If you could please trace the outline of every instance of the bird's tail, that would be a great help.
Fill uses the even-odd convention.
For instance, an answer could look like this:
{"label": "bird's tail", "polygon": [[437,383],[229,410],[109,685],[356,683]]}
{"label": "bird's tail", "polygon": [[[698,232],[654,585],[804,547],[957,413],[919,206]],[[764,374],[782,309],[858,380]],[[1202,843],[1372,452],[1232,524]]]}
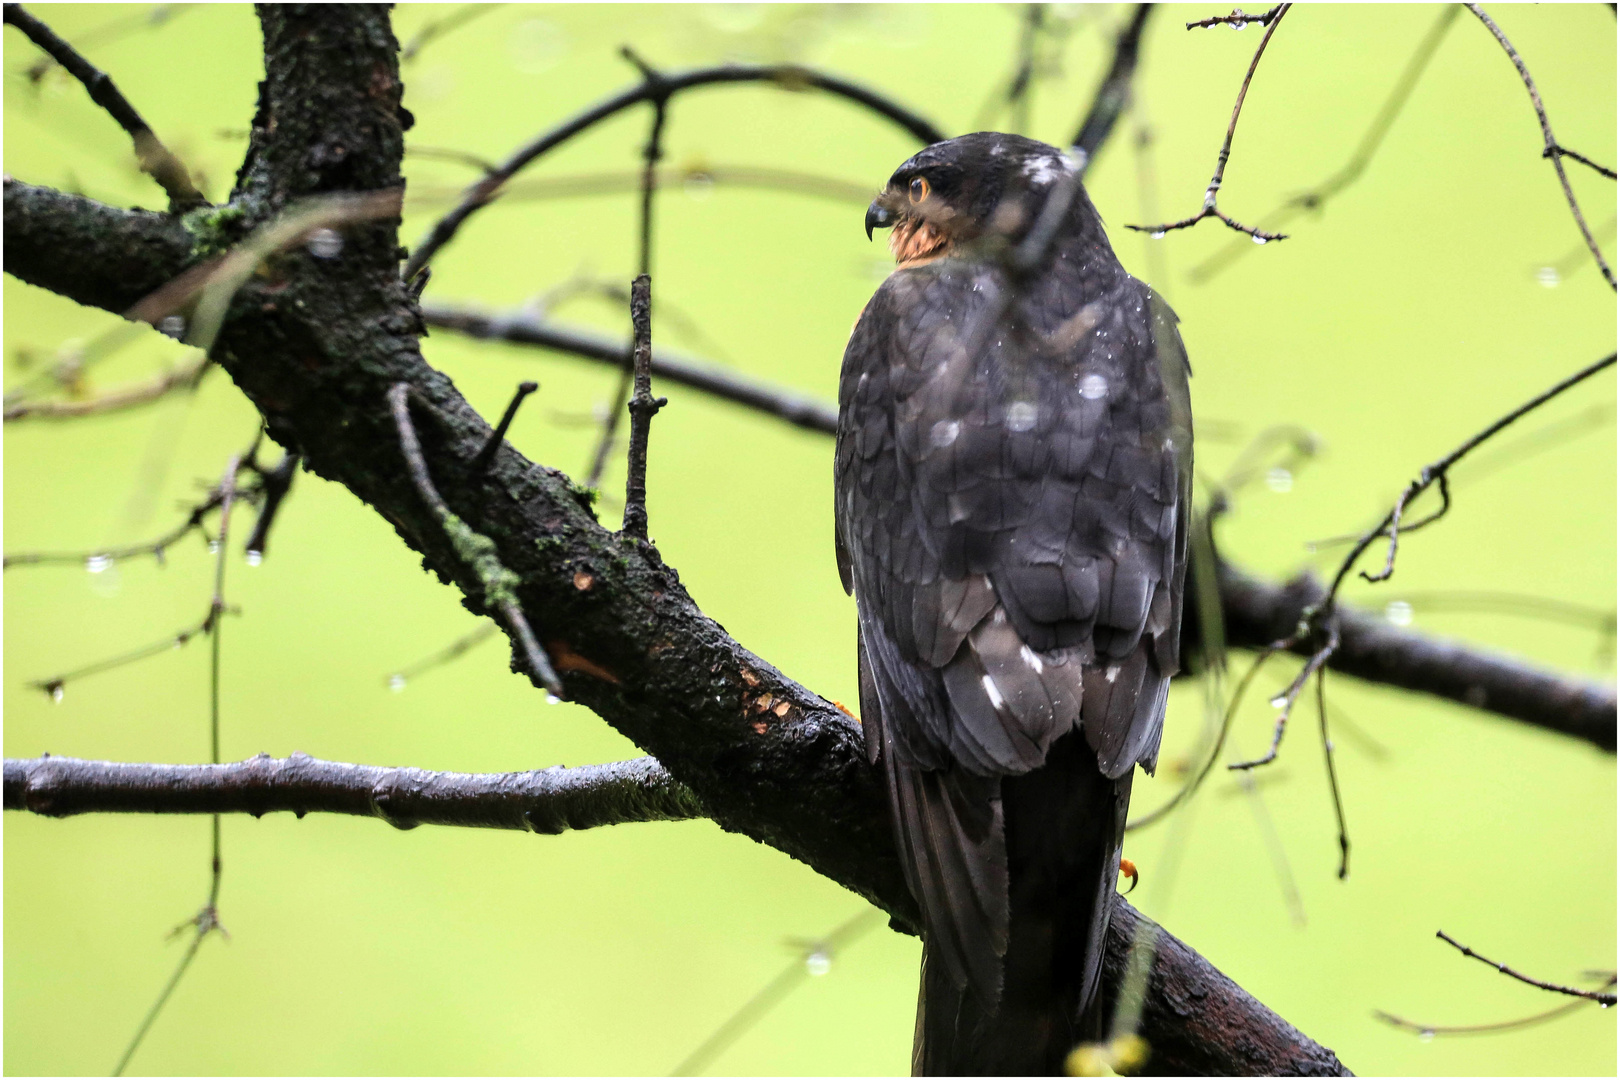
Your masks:
{"label": "bird's tail", "polygon": [[999,1000],[990,1005],[972,985],[965,985],[925,942],[912,1065],[916,1075],[1061,1074],[1066,1057],[1079,1042],[1100,1040],[1107,1017],[1100,1016],[1095,1001],[1131,785],[1131,772],[1114,781],[1103,776],[1083,735],[1078,730],[1053,744],[1043,769],[1001,780],[1007,862],[1009,921]]}

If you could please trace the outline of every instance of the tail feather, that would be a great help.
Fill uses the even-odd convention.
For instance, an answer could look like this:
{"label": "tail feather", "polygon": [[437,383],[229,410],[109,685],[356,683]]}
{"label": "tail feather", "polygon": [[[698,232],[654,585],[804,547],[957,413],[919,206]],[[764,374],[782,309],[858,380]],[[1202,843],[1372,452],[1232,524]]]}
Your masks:
{"label": "tail feather", "polygon": [[1084,737],[1076,732],[1055,742],[1043,770],[1001,781],[1007,861],[1009,923],[1007,945],[1001,962],[1003,990],[992,1006],[954,977],[937,933],[926,941],[913,1067],[919,1075],[1060,1074],[1069,1051],[1079,1042],[1100,1037],[1103,1019],[1094,1008],[1131,783],[1130,773],[1115,781],[1103,776]]}

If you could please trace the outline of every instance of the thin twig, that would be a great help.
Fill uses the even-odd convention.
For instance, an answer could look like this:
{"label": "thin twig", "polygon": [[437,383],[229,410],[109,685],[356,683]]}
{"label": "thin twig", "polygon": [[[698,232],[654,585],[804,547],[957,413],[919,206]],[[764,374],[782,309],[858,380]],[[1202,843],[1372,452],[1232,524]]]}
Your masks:
{"label": "thin twig", "polygon": [[767,82],[791,90],[816,89],[844,98],[894,123],[926,145],[943,140],[946,136],[932,123],[878,93],[836,77],[795,65],[729,65],[666,75],[657,87],[644,81],[601,102],[548,131],[514,152],[495,172],[467,190],[461,202],[433,225],[428,234],[417,244],[402,270],[402,277],[409,281],[454,236],[466,219],[495,198],[507,180],[547,152],[623,110],[661,94],[666,100],[687,90],[712,85]]}
{"label": "thin twig", "polygon": [[[1547,1022],[1588,1006],[1585,1001],[1571,1001],[1546,1011],[1528,1016],[1499,1022],[1471,1025],[1444,1025],[1420,1024],[1381,1010],[1375,1010],[1373,1014],[1375,1018],[1396,1027],[1411,1031],[1425,1038],[1440,1036],[1496,1034],[1524,1028]],[[1605,988],[1616,984],[1616,978],[1611,973],[1604,984]]]}
{"label": "thin twig", "polygon": [[1072,151],[1082,174],[1086,171],[1111,133],[1119,118],[1131,101],[1131,84],[1139,61],[1142,37],[1148,19],[1154,9],[1153,3],[1138,3],[1129,19],[1116,37],[1114,55],[1110,68],[1093,97],[1092,102],[1071,143]]}
{"label": "thin twig", "polygon": [[3,416],[5,423],[32,418],[53,420],[74,419],[120,411],[159,400],[178,390],[195,390],[210,367],[207,355],[199,355],[196,359],[180,363],[151,379],[125,385],[85,399],[60,401],[23,399],[5,404]]}
{"label": "thin twig", "polygon": [[206,533],[203,526],[206,516],[220,506],[221,492],[215,488],[204,501],[193,507],[185,521],[156,540],[119,548],[99,549],[82,552],[28,552],[4,555],[3,567],[8,570],[14,566],[61,564],[75,564],[87,566],[92,572],[98,572],[119,561],[140,556],[153,556],[161,566],[164,562],[167,549],[194,531]]}
{"label": "thin twig", "polygon": [[465,25],[478,17],[504,5],[493,3],[467,3],[448,15],[425,24],[401,50],[399,58],[402,65],[412,62],[429,43]]}
{"label": "thin twig", "polygon": [[[1409,60],[1404,70],[1345,165],[1313,189],[1291,198],[1260,220],[1259,228],[1279,229],[1308,211],[1320,211],[1327,202],[1361,177],[1414,90],[1460,10],[1457,5],[1446,5]],[[1252,249],[1251,245],[1235,239],[1189,272],[1189,280],[1200,283],[1208,280],[1228,264]]]}
{"label": "thin twig", "polygon": [[1335,745],[1329,732],[1329,718],[1325,687],[1325,669],[1319,667],[1316,673],[1316,703],[1319,721],[1319,730],[1325,757],[1325,762],[1337,830],[1337,838],[1340,851],[1340,858],[1337,876],[1342,880],[1347,877],[1350,845],[1347,826],[1334,755]]}
{"label": "thin twig", "polygon": [[3,22],[16,27],[82,84],[93,101],[111,116],[132,139],[140,168],[154,179],[169,197],[171,212],[178,212],[206,204],[206,200],[193,184],[183,163],[170,152],[106,74],[93,66],[69,44],[17,3],[5,3]]}
{"label": "thin twig", "polygon": [[[204,939],[215,930],[229,937],[219,917],[218,904],[222,882],[222,843],[220,814],[214,813],[211,820],[210,891],[204,906],[190,919],[174,929],[171,938],[189,926],[194,928],[192,939],[175,970],[144,1018],[114,1068],[112,1075],[121,1076],[194,959]],[[224,578],[228,548],[230,514],[236,498],[236,478],[244,460],[239,456],[230,459],[220,482],[220,522],[214,582],[208,617],[202,629],[210,638],[209,720],[211,763],[218,766],[220,758],[220,697],[221,645],[220,620],[226,609],[224,598]]]}
{"label": "thin twig", "polygon": [[654,398],[651,393],[651,288],[649,276],[644,272],[635,279],[632,286],[631,307],[634,346],[633,354],[634,393],[628,405],[631,417],[625,506],[622,529],[625,534],[644,541],[648,539],[648,515],[646,505],[646,475],[651,419],[668,401],[664,398]]}
{"label": "thin twig", "polygon": [[1280,18],[1287,4],[1279,4],[1259,15],[1247,15],[1240,9],[1235,9],[1230,15],[1213,17],[1186,23],[1186,29],[1190,30],[1228,24],[1239,31],[1252,23],[1268,26],[1274,21]]}
{"label": "thin twig", "polygon": [[262,560],[267,548],[269,535],[285,498],[289,492],[301,460],[301,455],[291,452],[284,454],[280,462],[268,470],[256,469],[261,479],[263,498],[255,526],[244,548],[247,560],[255,565]]}
{"label": "thin twig", "polygon": [[[873,194],[870,185],[804,171],[761,166],[716,164],[701,161],[661,167],[655,172],[654,185],[661,190],[681,185],[693,194],[724,186],[784,192],[823,198],[853,206],[867,206]],[[501,199],[506,202],[623,195],[640,191],[644,173],[640,168],[557,176],[510,182],[501,189]],[[406,199],[407,205],[425,206],[457,201],[465,189],[413,185]],[[453,156],[474,165],[473,158],[446,150],[442,156]],[[478,159],[475,164],[493,171],[498,167]]]}
{"label": "thin twig", "polygon": [[[648,137],[643,150],[643,166],[640,187],[638,274],[643,277],[650,276],[653,229],[653,210],[658,162],[663,158],[663,141],[669,98],[665,78],[626,46],[621,51],[623,56],[640,70],[646,83],[651,87],[649,101],[654,110]],[[616,438],[621,415],[626,409],[634,376],[634,353],[625,356],[613,400],[606,413],[589,468],[585,487],[599,488],[609,454]],[[635,302],[632,298],[631,308],[634,319]],[[633,333],[632,350],[636,347]]]}
{"label": "thin twig", "polygon": [[882,922],[882,911],[868,907],[820,939],[795,942],[800,954],[725,1021],[671,1072],[671,1076],[694,1076],[700,1074],[721,1055],[764,1018],[770,1011],[807,978],[827,973],[839,953]]}
{"label": "thin twig", "polygon": [[[652,372],[658,379],[697,390],[708,395],[784,421],[794,426],[830,435],[836,433],[837,409],[826,403],[707,362],[655,347],[652,354]],[[537,347],[560,352],[619,368],[628,346],[591,330],[555,323],[523,310],[491,315],[454,304],[428,301],[421,308],[424,322],[431,327],[454,331],[471,337]]]}
{"label": "thin twig", "polygon": [[531,673],[556,697],[565,697],[564,689],[544,650],[533,633],[515,595],[519,578],[500,563],[493,541],[472,531],[451,511],[433,484],[409,411],[414,389],[407,383],[397,383],[387,394],[395,423],[401,452],[418,495],[439,520],[458,555],[479,580],[483,588],[483,602],[501,615],[524,655]]}
{"label": "thin twig", "polygon": [[1180,221],[1151,226],[1125,225],[1129,229],[1148,233],[1156,238],[1170,231],[1188,228],[1207,218],[1214,217],[1232,229],[1250,236],[1258,243],[1287,239],[1287,235],[1268,232],[1239,223],[1218,209],[1217,199],[1230,153],[1235,131],[1245,98],[1259,63],[1272,36],[1291,7],[1290,3],[1282,3],[1262,17],[1256,17],[1253,21],[1267,21],[1266,29],[1242,82],[1210,183],[1206,190],[1203,204],[1199,212]]}
{"label": "thin twig", "polygon": [[1550,983],[1527,976],[1509,967],[1505,964],[1490,960],[1454,939],[1442,930],[1438,930],[1436,936],[1460,951],[1466,957],[1473,958],[1518,981],[1542,990],[1595,1001],[1607,1007],[1611,1007],[1617,1004],[1616,993],[1584,990],[1560,984]]}
{"label": "thin twig", "polygon": [[[1582,369],[1504,415],[1465,441],[1445,456],[1425,467],[1417,478],[1408,485],[1392,508],[1376,527],[1363,534],[1340,565],[1328,589],[1326,603],[1331,606],[1341,585],[1363,553],[1380,536],[1389,536],[1389,548],[1385,570],[1377,575],[1365,575],[1370,580],[1386,580],[1392,572],[1396,546],[1400,532],[1399,519],[1402,509],[1420,493],[1443,479],[1450,468],[1479,446],[1527,414],[1571,388],[1616,363],[1616,354],[1612,354]],[[1437,513],[1419,524],[1434,520]]]}
{"label": "thin twig", "polygon": [[212,610],[201,622],[169,635],[152,644],[54,676],[29,682],[27,686],[45,693],[58,703],[63,699],[65,685],[90,676],[119,668],[184,646],[197,636],[208,632],[215,619]]}
{"label": "thin twig", "polygon": [[1201,785],[1213,769],[1225,744],[1232,722],[1249,686],[1267,660],[1281,650],[1277,646],[1260,651],[1248,670],[1237,683],[1203,763],[1198,770],[1169,800],[1148,812],[1130,820],[1125,828],[1128,832],[1144,828],[1162,819],[1188,799]]}
{"label": "thin twig", "polygon": [[492,620],[486,620],[476,629],[458,638],[442,649],[389,675],[386,680],[386,686],[397,692],[403,690],[410,679],[426,671],[448,664],[495,634],[500,626]]}
{"label": "thin twig", "polygon": [[1280,709],[1268,750],[1260,758],[1233,763],[1227,766],[1231,770],[1247,770],[1269,764],[1275,760],[1289,719],[1296,703],[1310,677],[1320,671],[1339,646],[1340,640],[1336,622],[1329,620],[1327,627],[1326,640],[1308,659],[1284,693],[1273,699],[1273,705]]}
{"label": "thin twig", "polygon": [[1543,155],[1552,161],[1567,203],[1589,250],[1612,289],[1616,288],[1616,277],[1604,258],[1578,204],[1562,162],[1563,157],[1572,156],[1612,179],[1616,178],[1614,171],[1596,165],[1589,160],[1562,147],[1556,140],[1537,88],[1525,64],[1515,49],[1497,25],[1477,3],[1467,3],[1466,7],[1484,24],[1510,58],[1528,92],[1544,137]]}
{"label": "thin twig", "polygon": [[470,466],[470,470],[474,475],[486,472],[492,462],[525,398],[538,389],[538,382],[526,381],[519,385],[496,427]]}

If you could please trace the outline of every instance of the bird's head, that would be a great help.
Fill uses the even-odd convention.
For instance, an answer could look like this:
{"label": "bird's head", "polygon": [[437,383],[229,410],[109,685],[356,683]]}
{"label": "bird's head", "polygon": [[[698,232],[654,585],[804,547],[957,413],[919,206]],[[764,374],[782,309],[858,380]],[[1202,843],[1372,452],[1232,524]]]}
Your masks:
{"label": "bird's head", "polygon": [[[869,238],[875,228],[893,228],[888,244],[899,265],[912,266],[954,254],[957,248],[994,234],[1016,242],[1035,218],[1052,186],[1076,168],[1074,160],[1057,147],[1018,135],[982,131],[933,144],[907,160],[893,173],[885,189],[870,205],[864,220]],[[1089,206],[1083,196],[1077,202]]]}

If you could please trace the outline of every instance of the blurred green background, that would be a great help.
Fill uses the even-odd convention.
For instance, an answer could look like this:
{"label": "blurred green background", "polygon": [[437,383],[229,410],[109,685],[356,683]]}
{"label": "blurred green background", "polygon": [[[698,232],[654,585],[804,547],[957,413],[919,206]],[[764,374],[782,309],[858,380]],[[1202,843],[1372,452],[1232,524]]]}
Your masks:
{"label": "blurred green background", "polygon": [[[1155,242],[1120,227],[1195,211],[1259,30],[1183,31],[1210,6],[1162,9],[1150,24],[1132,117],[1087,176],[1123,260],[1177,306],[1192,357],[1201,471],[1216,477],[1269,425],[1302,424],[1323,440],[1317,460],[1244,491],[1220,538],[1233,560],[1271,576],[1331,564],[1306,542],[1367,526],[1418,468],[1509,407],[1613,348],[1616,299],[1582,253],[1520,81],[1483,26],[1460,16],[1361,182],[1204,283],[1187,272],[1236,237],[1212,221]],[[152,1073],[667,1073],[815,937],[862,911],[862,901],[782,855],[703,822],[627,826],[556,837],[426,828],[402,835],[373,820],[227,818],[222,913],[231,941],[209,940],[131,1068]],[[1424,1040],[1375,1021],[1374,1008],[1436,1025],[1504,1021],[1562,1003],[1454,954],[1434,930],[1547,979],[1615,965],[1615,760],[1586,746],[1427,698],[1332,679],[1339,761],[1354,849],[1342,883],[1314,718],[1305,712],[1251,797],[1220,772],[1187,813],[1126,842],[1144,877],[1133,901],[1361,1073],[1614,1073],[1615,1019],[1594,1007],[1515,1034]],[[230,560],[222,710],[226,759],[264,752],[459,770],[506,770],[616,760],[637,750],[583,708],[546,705],[493,641],[391,694],[386,676],[478,625],[375,515],[338,486],[300,476],[262,567]],[[404,69],[412,146],[494,157],[634,79],[619,45],[669,68],[735,59],[813,62],[894,95],[954,133],[973,129],[1012,71],[1023,11],[1012,6],[776,7],[499,7],[429,42]],[[207,894],[207,820],[104,817],[58,821],[5,816],[5,1061],[8,1074],[108,1071],[179,956],[163,935]],[[854,702],[853,605],[840,591],[831,553],[831,442],[673,387],[658,421],[649,481],[653,536],[704,609],[749,647],[826,696]],[[1587,627],[1435,605],[1433,594],[1500,590],[1615,609],[1615,379],[1608,373],[1536,415],[1458,481],[1450,520],[1405,542],[1394,581],[1349,592],[1371,606],[1411,596],[1416,625],[1604,681],[1613,678],[1612,640]],[[830,401],[849,326],[886,268],[854,201],[691,183],[659,195],[654,266],[661,340]],[[166,761],[206,759],[206,644],[70,685],[60,705],[25,684],[160,638],[202,618],[213,564],[195,538],[157,565],[15,569],[5,575],[5,754]],[[5,550],[84,550],[157,536],[252,436],[254,411],[217,372],[193,395],[94,420],[5,427]],[[1437,7],[1299,6],[1276,34],[1248,98],[1221,200],[1247,222],[1342,166],[1438,11]],[[35,11],[107,69],[216,200],[227,195],[262,74],[257,25],[247,6],[153,9],[41,5]],[[720,1073],[895,1073],[907,1070],[919,944],[880,927],[841,953],[713,1064]],[[667,142],[670,165],[788,167],[875,188],[916,147],[892,127],[828,97],[750,87],[707,89],[675,100]],[[635,267],[632,195],[540,200],[515,193],[473,220],[436,262],[430,296],[508,308],[582,275],[623,284]],[[123,205],[162,205],[117,128],[59,70],[31,83],[32,45],[5,34],[5,171]],[[434,333],[423,350],[489,416],[524,378],[542,382],[511,436],[529,457],[582,474],[615,375],[579,361]],[[1560,140],[1598,160],[1615,161],[1615,21],[1604,5],[1493,8],[1538,80]],[[1106,64],[1123,5],[1054,7],[1029,133],[1057,142],[1071,135]],[[5,278],[7,385],[117,321]],[[568,144],[529,177],[633,170],[648,118],[634,110]],[[1200,687],[1173,693],[1160,779],[1137,782],[1139,811],[1172,792],[1202,725]],[[414,152],[403,241],[412,243],[474,170]],[[91,390],[145,377],[187,356],[179,344],[149,332],[92,371]],[[1571,164],[1572,181],[1613,260],[1614,184]],[[1282,665],[1239,714],[1238,743],[1255,752],[1267,738]],[[623,333],[618,308],[581,297],[556,315]],[[395,14],[401,41],[460,9],[407,5]],[[616,521],[622,465],[606,478],[603,519]]]}

